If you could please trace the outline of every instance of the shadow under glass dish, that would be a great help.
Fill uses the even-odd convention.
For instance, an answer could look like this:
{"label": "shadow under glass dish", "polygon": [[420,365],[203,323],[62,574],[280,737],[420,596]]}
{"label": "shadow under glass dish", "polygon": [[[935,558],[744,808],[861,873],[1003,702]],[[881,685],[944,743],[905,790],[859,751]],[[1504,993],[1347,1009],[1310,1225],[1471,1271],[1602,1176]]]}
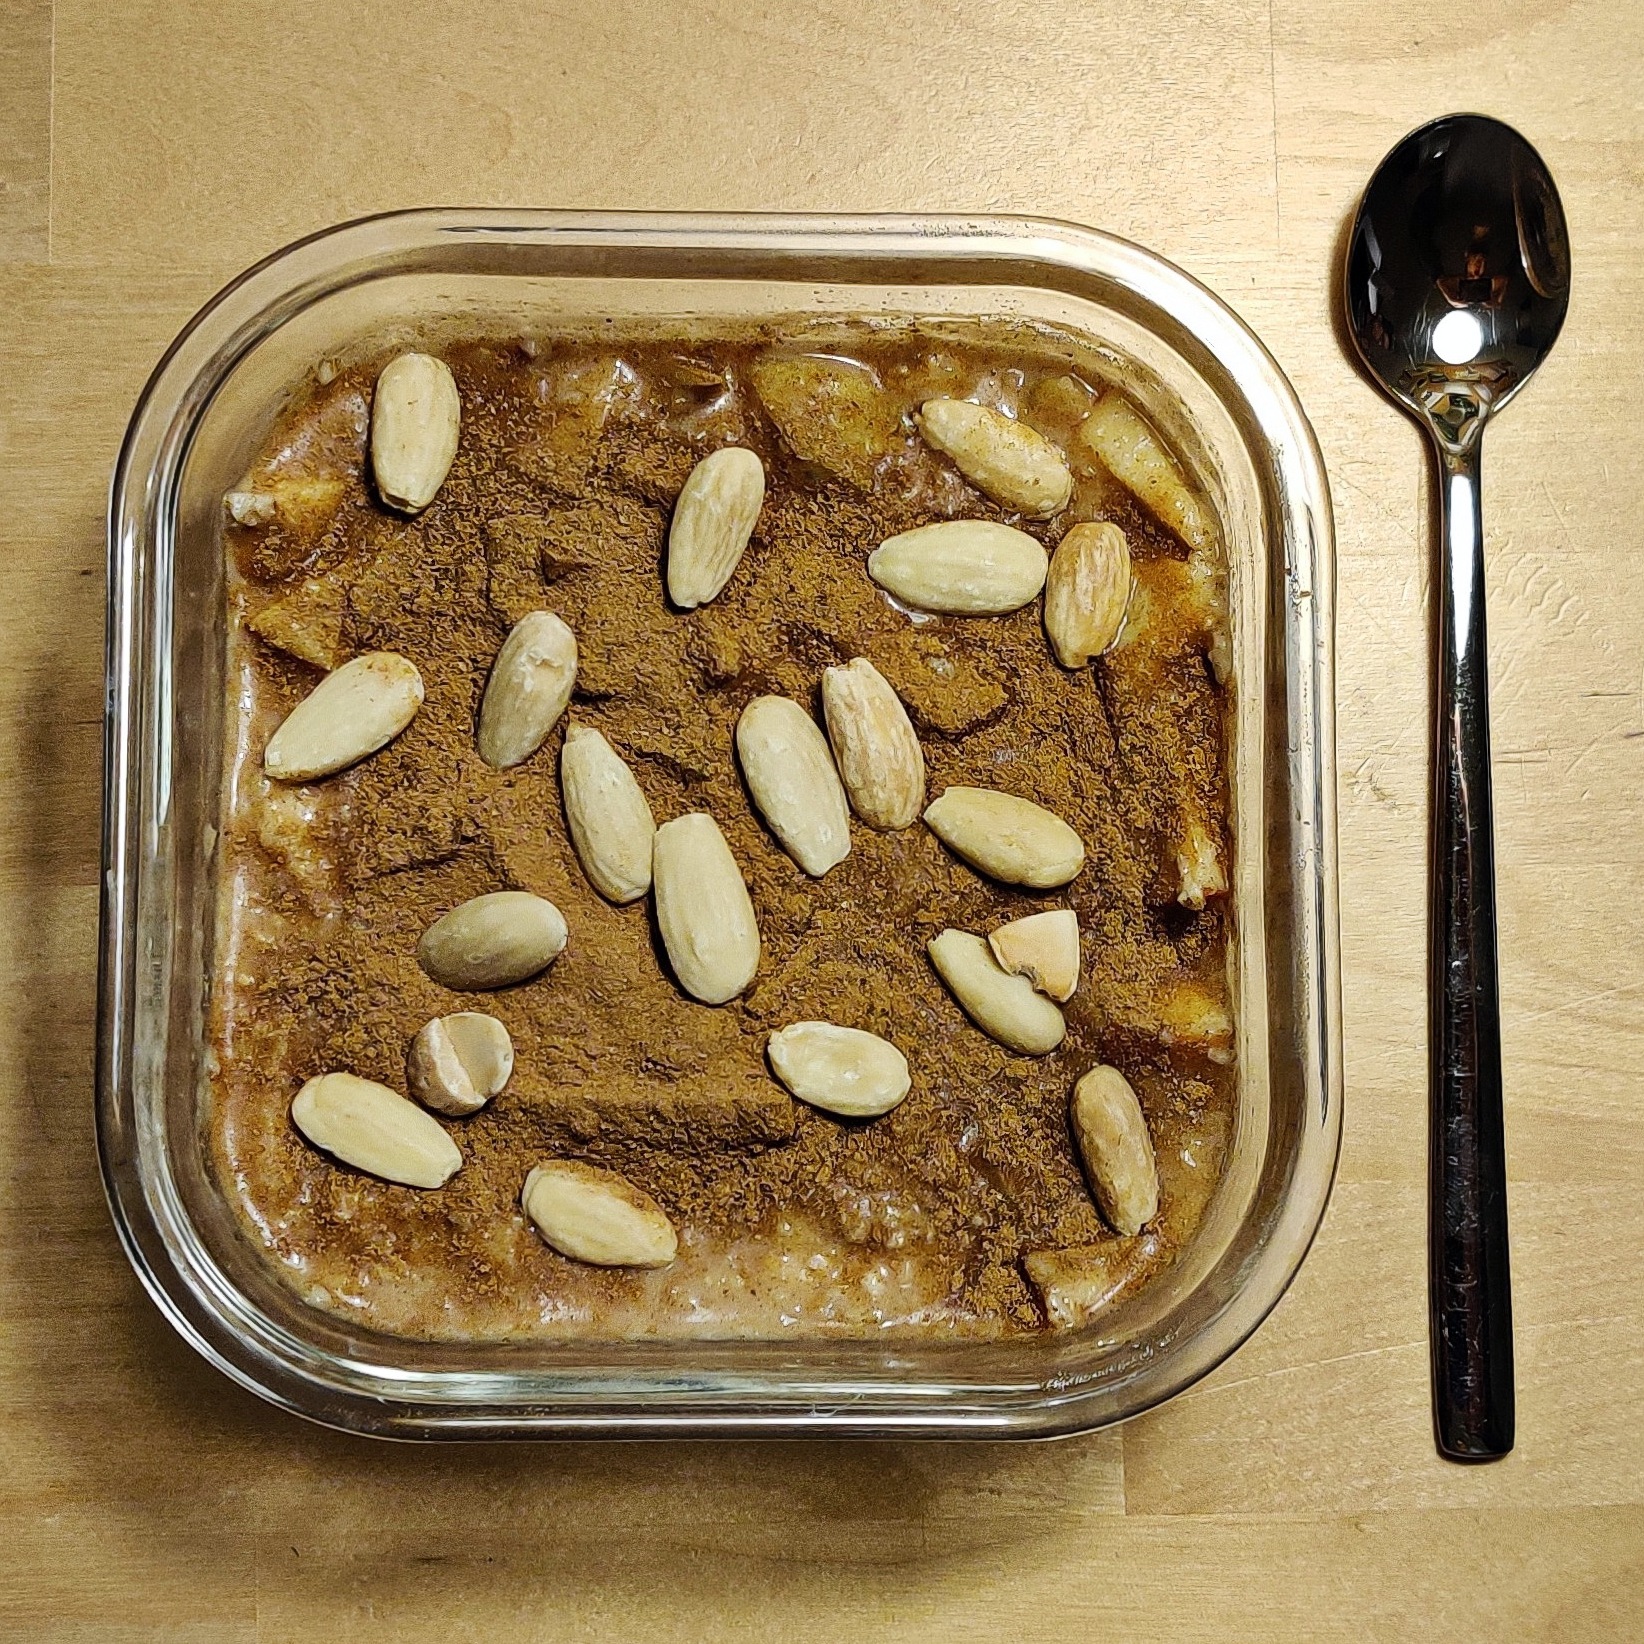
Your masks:
{"label": "shadow under glass dish", "polygon": [[[273,1402],[331,1425],[402,1438],[729,1433],[1050,1437],[1118,1421],[1169,1396],[1216,1365],[1262,1321],[1294,1274],[1319,1223],[1333,1174],[1340,1124],[1332,683],[1332,551],[1328,495],[1315,443],[1289,385],[1243,324],[1203,288],[1139,247],[1067,225],[1006,219],[609,216],[487,212],[416,212],[347,225],[290,248],[243,276],[197,318],[157,369],[133,417],[110,499],[110,677],[98,1139],[115,1219],[136,1268],[175,1327],[217,1366]],[[1229,534],[1235,679],[1230,748],[1239,1118],[1227,1176],[1198,1236],[1168,1273],[1086,1329],[990,1343],[911,1340],[427,1343],[363,1332],[300,1301],[243,1238],[208,1172],[201,1122],[224,718],[221,503],[302,375],[319,359],[366,353],[387,343],[475,331],[595,332],[614,316],[633,326],[859,319],[962,324],[978,315],[1069,331],[1154,419],[1214,502]]]}

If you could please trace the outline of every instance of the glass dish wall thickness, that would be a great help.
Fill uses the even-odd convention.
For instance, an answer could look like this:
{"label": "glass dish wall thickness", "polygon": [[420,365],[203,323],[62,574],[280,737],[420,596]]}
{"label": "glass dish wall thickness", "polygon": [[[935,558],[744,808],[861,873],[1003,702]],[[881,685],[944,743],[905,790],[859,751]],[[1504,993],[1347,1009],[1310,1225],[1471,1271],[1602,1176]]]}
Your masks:
{"label": "glass dish wall thickness", "polygon": [[[1148,1408],[1206,1374],[1258,1327],[1297,1270],[1324,1213],[1340,1135],[1340,1050],[1333,752],[1333,543],[1327,486],[1315,440],[1291,387],[1252,333],[1208,291],[1145,249],[1083,228],[1024,219],[653,215],[437,210],[366,219],[299,242],[243,275],[194,318],[159,365],[136,407],[113,480],[109,520],[108,705],[97,1107],[101,1161],[115,1222],[137,1273],[178,1332],[223,1372],[281,1407],[341,1428],[400,1438],[725,1434],[1047,1437],[1091,1429]],[[225,708],[222,504],[294,387],[318,360],[452,331],[590,334],[603,328],[916,319],[939,328],[983,315],[1081,333],[1099,366],[1144,404],[1194,470],[1226,524],[1236,681],[1230,739],[1239,1115],[1227,1175],[1196,1239],[1167,1274],[1086,1329],[987,1344],[892,1339],[432,1345],[362,1332],[302,1302],[242,1235],[209,1170],[202,1123]]]}

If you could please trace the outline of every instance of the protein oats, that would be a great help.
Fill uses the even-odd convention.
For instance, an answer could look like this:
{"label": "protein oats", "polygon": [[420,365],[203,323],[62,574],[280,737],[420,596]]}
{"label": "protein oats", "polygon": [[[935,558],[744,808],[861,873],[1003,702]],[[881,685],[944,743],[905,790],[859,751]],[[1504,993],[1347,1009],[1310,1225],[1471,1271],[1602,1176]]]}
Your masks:
{"label": "protein oats", "polygon": [[[439,351],[456,391],[453,454],[421,520],[376,475],[372,422],[386,352],[304,380],[225,504],[229,695],[206,1129],[215,1179],[277,1281],[360,1329],[452,1342],[724,1337],[985,1339],[1085,1324],[1168,1268],[1194,1236],[1232,1138],[1237,1076],[1227,960],[1235,847],[1227,826],[1224,720],[1229,632],[1221,529],[1180,457],[1146,418],[1126,457],[1105,358],[1075,341],[984,322],[908,330],[806,320],[739,334],[629,337],[620,319],[585,341],[552,330],[458,340]],[[329,670],[384,653],[418,669],[416,716],[371,749],[360,730],[328,776],[266,780],[268,734]],[[316,1074],[374,1086],[390,1139],[325,1146],[304,1134],[291,1100]],[[1134,1097],[1110,1153],[1080,1148],[1071,1087],[1091,1067],[1114,1068]],[[1119,534],[1127,547],[1130,591],[1118,637],[1101,644],[1118,594],[1053,570],[1058,552]],[[527,621],[557,639],[539,659],[551,693],[505,684],[504,643]],[[804,734],[804,758],[783,734],[738,740],[738,721],[761,698]],[[777,821],[795,759],[838,772]],[[690,526],[689,496],[737,467],[731,501]],[[1043,436],[1072,483],[1038,453],[1011,476],[1015,435]],[[1152,1149],[1157,1205],[1136,1191],[1139,1134]]]}

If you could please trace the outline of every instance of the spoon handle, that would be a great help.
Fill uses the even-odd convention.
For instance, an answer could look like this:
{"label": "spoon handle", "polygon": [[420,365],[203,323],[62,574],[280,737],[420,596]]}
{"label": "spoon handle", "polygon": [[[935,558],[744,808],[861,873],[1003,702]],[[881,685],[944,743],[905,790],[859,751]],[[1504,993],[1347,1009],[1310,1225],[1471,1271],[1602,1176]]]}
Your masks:
{"label": "spoon handle", "polygon": [[1507,1454],[1514,1442],[1513,1358],[1499,1019],[1479,440],[1462,451],[1440,448],[1443,535],[1440,583],[1430,906],[1431,1116],[1430,1155],[1430,1325],[1436,1436],[1441,1453],[1455,1460],[1484,1460]]}

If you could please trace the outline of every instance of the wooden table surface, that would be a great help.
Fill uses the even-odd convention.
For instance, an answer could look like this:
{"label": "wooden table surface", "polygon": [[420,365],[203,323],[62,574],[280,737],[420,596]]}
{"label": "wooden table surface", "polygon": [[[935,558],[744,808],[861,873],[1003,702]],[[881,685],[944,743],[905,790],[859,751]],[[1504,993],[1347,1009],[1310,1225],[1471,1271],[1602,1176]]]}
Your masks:
{"label": "wooden table surface", "polygon": [[[52,1640],[808,1640],[1628,1639],[1644,1636],[1644,971],[1639,805],[1644,796],[1644,606],[1637,583],[1644,449],[1628,408],[1644,395],[1639,262],[1644,253],[1644,10],[1633,0],[1485,0],[1454,26],[1427,0],[679,0],[371,4],[369,0],[6,0],[0,11],[0,633],[0,930],[6,978],[0,1018],[0,1633]],[[425,203],[1041,212],[1145,241],[1212,285],[1257,328],[1294,380],[1320,435],[1336,493],[1340,588],[1338,717],[1347,1106],[1341,1173],[1322,1237],[1291,1293],[1255,1339],[1201,1386],[1121,1430],[1049,1446],[705,1445],[419,1448],[338,1437],[274,1413],[197,1361],[144,1298],[115,1243],[96,1176],[92,1127],[105,486],[132,399],[168,338],[229,275],[293,237],[354,214]],[[1486,497],[1519,1412],[1519,1448],[1500,1465],[1462,1470],[1436,1460],[1429,1433],[1424,1284],[1424,868],[1428,539],[1419,435],[1354,375],[1331,328],[1331,261],[1366,173],[1407,127],[1456,107],[1506,116],[1540,146],[1563,188],[1577,268],[1568,325],[1551,363],[1488,437]]]}

